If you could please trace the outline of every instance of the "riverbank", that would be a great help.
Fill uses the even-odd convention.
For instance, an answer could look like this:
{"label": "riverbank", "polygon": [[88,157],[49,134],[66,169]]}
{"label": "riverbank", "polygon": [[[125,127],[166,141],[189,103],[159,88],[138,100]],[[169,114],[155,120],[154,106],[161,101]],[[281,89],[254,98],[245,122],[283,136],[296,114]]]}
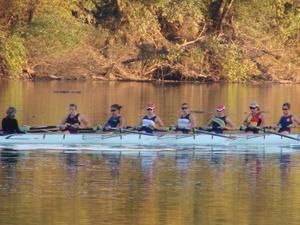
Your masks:
{"label": "riverbank", "polygon": [[109,79],[104,77],[74,76],[60,76],[46,75],[48,76],[42,75],[44,76],[36,76],[29,78],[28,77],[24,78],[20,78],[8,77],[0,78],[0,81],[19,80],[29,81],[36,82],[49,82],[53,81],[62,82],[68,81],[73,82],[73,81],[78,82],[117,82],[124,83],[128,82],[145,83],[171,84],[228,84],[241,84],[264,85],[268,84],[273,85],[279,84],[288,85],[296,85],[300,84],[300,81],[286,80],[254,80],[240,81],[220,80],[216,81],[208,80],[202,79],[204,80],[190,80],[186,81],[178,80],[172,80],[150,79],[137,79],[121,78]]}
{"label": "riverbank", "polygon": [[0,76],[18,79],[49,80],[89,80],[172,81],[221,82],[225,81],[236,82],[300,82],[300,22],[299,3],[285,2],[275,3],[270,0],[262,3],[255,1],[248,2],[229,0],[205,1],[201,2],[192,0],[176,1],[157,1],[153,4],[142,1],[113,0],[105,1],[63,1],[55,0],[51,2],[45,0],[33,1],[28,5],[15,2],[10,3],[0,0],[3,7],[0,11]]}

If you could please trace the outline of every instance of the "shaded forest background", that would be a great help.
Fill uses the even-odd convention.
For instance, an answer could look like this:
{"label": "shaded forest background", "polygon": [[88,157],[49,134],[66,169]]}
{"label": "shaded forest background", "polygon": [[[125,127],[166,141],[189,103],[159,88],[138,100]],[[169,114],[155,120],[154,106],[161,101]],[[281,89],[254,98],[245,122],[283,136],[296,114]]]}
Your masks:
{"label": "shaded forest background", "polygon": [[238,81],[259,81],[263,80],[300,82],[300,0],[110,0],[0,0],[0,77],[39,79],[82,79],[113,80],[150,80],[217,81],[221,80]]}

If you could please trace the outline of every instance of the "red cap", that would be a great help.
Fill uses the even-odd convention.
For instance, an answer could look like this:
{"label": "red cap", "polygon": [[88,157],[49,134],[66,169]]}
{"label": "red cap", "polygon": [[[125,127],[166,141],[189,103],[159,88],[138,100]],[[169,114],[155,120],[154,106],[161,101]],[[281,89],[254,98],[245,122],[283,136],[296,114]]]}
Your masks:
{"label": "red cap", "polygon": [[217,106],[216,109],[216,110],[220,112],[226,109],[225,105],[221,104]]}
{"label": "red cap", "polygon": [[146,109],[150,108],[153,109],[155,108],[155,105],[153,103],[149,103],[146,105]]}

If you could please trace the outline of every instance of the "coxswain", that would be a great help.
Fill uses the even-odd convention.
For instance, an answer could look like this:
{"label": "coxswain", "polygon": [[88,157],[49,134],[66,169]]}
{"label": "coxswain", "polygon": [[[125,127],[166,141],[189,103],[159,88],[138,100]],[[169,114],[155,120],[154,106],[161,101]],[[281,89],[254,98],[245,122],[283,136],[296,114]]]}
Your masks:
{"label": "coxswain", "polygon": [[111,104],[110,111],[111,115],[104,127],[103,130],[106,131],[110,130],[112,128],[123,128],[125,126],[125,122],[123,116],[121,116],[120,112],[122,108],[122,106],[118,104],[113,104],[112,106]]}
{"label": "coxswain", "polygon": [[183,133],[189,133],[195,126],[195,122],[194,118],[190,112],[188,103],[183,103],[181,106],[181,114],[178,120],[177,119],[177,123],[175,131],[180,131]]}
{"label": "coxswain", "polygon": [[140,125],[139,131],[143,131],[147,133],[153,133],[153,131],[158,127],[156,126],[163,127],[164,125],[164,124],[160,118],[156,115],[155,114],[155,105],[152,103],[148,103],[146,106],[146,111],[147,111],[146,115],[142,118]]}
{"label": "coxswain", "polygon": [[218,133],[223,133],[224,130],[229,130],[233,128],[234,126],[233,122],[231,120],[225,113],[226,108],[225,105],[221,104],[216,107],[216,113],[210,120],[207,124],[208,128],[208,131]]}
{"label": "coxswain", "polygon": [[19,128],[17,119],[15,117],[16,113],[16,109],[13,107],[9,107],[6,112],[6,116],[2,121],[2,130],[4,134],[24,133],[26,133],[20,130],[22,129]]}
{"label": "coxswain", "polygon": [[286,135],[290,134],[292,126],[294,122],[298,125],[300,125],[300,123],[299,119],[294,116],[291,113],[290,115],[291,104],[287,102],[282,105],[283,115],[280,119],[277,125],[278,129],[279,128],[278,132]]}
{"label": "coxswain", "polygon": [[77,105],[75,104],[70,104],[69,107],[69,113],[61,122],[59,126],[62,131],[68,131],[71,133],[77,133],[79,128],[87,128],[89,127],[89,123],[87,119],[84,115],[77,112]]}
{"label": "coxswain", "polygon": [[243,130],[246,132],[253,133],[257,134],[263,127],[265,123],[264,115],[263,114],[260,109],[259,105],[255,102],[251,102],[249,106],[250,111],[243,123],[244,127],[245,126],[247,127]]}

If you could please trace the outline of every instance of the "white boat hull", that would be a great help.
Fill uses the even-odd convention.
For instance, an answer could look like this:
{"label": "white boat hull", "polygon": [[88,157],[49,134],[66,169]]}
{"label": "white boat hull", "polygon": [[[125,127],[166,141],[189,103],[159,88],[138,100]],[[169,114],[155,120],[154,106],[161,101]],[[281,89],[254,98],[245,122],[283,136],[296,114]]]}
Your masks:
{"label": "white boat hull", "polygon": [[[19,134],[0,136],[0,146],[6,145],[23,144],[32,145],[36,144],[43,145],[41,144],[50,145],[124,145],[151,145],[153,146],[158,145],[181,146],[227,146],[252,145],[250,146],[259,145],[274,145],[278,146],[295,145],[300,145],[300,135],[296,134],[290,135],[290,137],[298,139],[296,140],[272,134],[265,134],[251,135],[247,134],[225,135],[229,138],[220,137],[204,134],[193,135],[185,134],[175,134],[155,135],[123,134],[65,134],[60,133],[56,134]],[[232,136],[236,137],[235,139],[231,139]]]}

